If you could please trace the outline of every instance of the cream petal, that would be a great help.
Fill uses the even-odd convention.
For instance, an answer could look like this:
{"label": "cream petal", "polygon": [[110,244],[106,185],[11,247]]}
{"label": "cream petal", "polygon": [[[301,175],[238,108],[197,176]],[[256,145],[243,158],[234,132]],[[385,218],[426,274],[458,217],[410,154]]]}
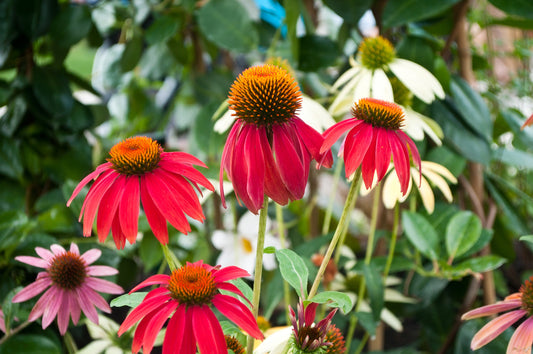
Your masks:
{"label": "cream petal", "polygon": [[332,103],[329,108],[330,113],[335,116],[343,114],[349,112],[354,102],[352,93],[358,84],[359,80],[362,70],[359,70],[357,75],[342,88]]}
{"label": "cream petal", "polygon": [[235,116],[232,114],[235,114],[235,111],[231,110],[227,110],[215,123],[213,129],[217,133],[221,134],[227,131],[232,125],[235,120]]}
{"label": "cream petal", "polygon": [[383,321],[397,332],[402,332],[403,330],[403,326],[400,320],[389,310],[385,308],[384,308],[381,313],[381,318]]}
{"label": "cream petal", "polygon": [[388,210],[394,208],[395,204],[400,201],[401,196],[402,197],[400,184],[396,174],[391,172],[388,175],[383,183],[382,198],[384,205]]}
{"label": "cream petal", "polygon": [[366,69],[362,69],[361,74],[359,75],[357,84],[356,84],[352,99],[354,103],[355,102],[362,98],[366,98],[370,97],[371,93],[371,89],[373,78],[373,71]]}
{"label": "cream petal", "polygon": [[426,103],[430,103],[437,97],[441,99],[445,97],[444,91],[438,80],[434,77],[432,73],[420,65],[408,60],[397,58],[389,64],[389,68],[393,73],[413,94]]}
{"label": "cream petal", "polygon": [[405,119],[404,123],[403,130],[415,140],[423,140],[425,134],[429,137],[434,141],[436,145],[442,145],[441,137],[443,136],[442,130],[438,124],[433,120],[409,108],[403,107],[405,114]]}
{"label": "cream petal", "polygon": [[455,176],[445,167],[437,163],[430,161],[422,161],[422,169],[428,169],[439,174],[440,175],[444,177],[452,183],[455,184],[457,183],[457,180]]}
{"label": "cream petal", "polygon": [[357,76],[360,69],[359,67],[351,67],[351,68],[344,72],[335,82],[331,88],[331,91],[336,91],[340,87],[344,85]]}
{"label": "cream petal", "polygon": [[370,97],[371,97],[391,102],[394,102],[394,98],[393,91],[392,87],[388,78],[384,71],[380,69],[376,69],[373,74],[372,81],[371,92]]}
{"label": "cream petal", "polygon": [[430,185],[429,184],[426,179],[422,176],[421,180],[420,181],[421,183],[418,189],[423,203],[425,208],[429,214],[432,214],[434,210],[435,205],[435,201],[433,192]]}
{"label": "cream petal", "polygon": [[272,354],[279,354],[284,353],[287,346],[292,335],[292,327],[288,326],[283,328],[268,336],[266,338],[253,352],[255,354],[265,354],[269,353]]}
{"label": "cream petal", "polygon": [[302,104],[301,111],[299,115],[303,121],[312,127],[319,132],[322,133],[328,128],[335,124],[335,121],[327,110],[320,104],[311,98],[305,95],[302,95]]}
{"label": "cream petal", "polygon": [[429,169],[425,170],[422,167],[423,175],[426,177],[434,184],[435,184],[440,191],[441,191],[448,202],[452,202],[453,198],[452,193],[449,187],[447,182],[441,176],[430,170]]}

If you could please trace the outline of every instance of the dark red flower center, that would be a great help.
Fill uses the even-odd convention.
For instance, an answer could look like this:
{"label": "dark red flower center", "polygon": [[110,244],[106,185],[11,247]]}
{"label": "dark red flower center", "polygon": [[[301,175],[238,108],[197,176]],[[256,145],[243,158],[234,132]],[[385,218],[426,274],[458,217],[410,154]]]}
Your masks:
{"label": "dark red flower center", "polygon": [[230,90],[229,99],[230,108],[236,112],[236,117],[248,123],[263,126],[269,126],[275,124],[281,124],[286,122],[293,117],[296,111],[301,105],[301,93],[297,84],[292,76],[285,70],[277,66],[267,64],[259,66],[250,67],[239,75],[233,84]]}
{"label": "dark red flower center", "polygon": [[234,354],[245,354],[245,349],[241,343],[234,337],[232,336],[227,335],[223,336],[225,337],[227,349],[233,351]]}
{"label": "dark red flower center", "polygon": [[529,316],[533,316],[533,276],[528,279],[525,282],[521,287],[520,289],[522,305],[521,307],[522,309],[527,311]]}
{"label": "dark red flower center", "polygon": [[298,334],[296,340],[296,345],[298,349],[312,352],[326,345],[326,334],[324,333],[317,327],[302,326],[298,328]]}
{"label": "dark red flower center", "polygon": [[76,289],[83,284],[85,279],[87,276],[86,263],[78,254],[68,251],[66,252],[54,257],[50,266],[47,270],[51,278],[53,283],[63,289],[72,290]]}
{"label": "dark red flower center", "polygon": [[153,170],[157,167],[161,157],[162,148],[157,142],[147,137],[141,136],[129,138],[113,146],[109,153],[111,157],[106,160],[112,163],[115,170],[124,175],[140,175]]}
{"label": "dark red flower center", "polygon": [[354,117],[362,120],[376,127],[380,127],[393,130],[399,130],[403,124],[404,118],[404,113],[401,107],[394,103],[372,98],[363,98],[356,103],[352,111]]}
{"label": "dark red flower center", "polygon": [[200,265],[187,264],[187,265],[173,271],[171,275],[168,287],[172,297],[182,303],[189,305],[196,305],[209,304],[214,296],[217,292],[217,289],[214,277],[211,273]]}

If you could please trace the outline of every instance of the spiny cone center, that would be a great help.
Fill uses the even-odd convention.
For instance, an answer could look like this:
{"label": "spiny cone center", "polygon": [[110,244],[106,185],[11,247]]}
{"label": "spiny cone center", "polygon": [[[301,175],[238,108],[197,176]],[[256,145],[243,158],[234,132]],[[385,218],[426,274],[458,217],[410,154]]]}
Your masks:
{"label": "spiny cone center", "polygon": [[189,305],[198,305],[209,304],[216,293],[217,289],[213,274],[201,266],[193,265],[186,265],[172,272],[168,287],[172,297],[182,303]]}
{"label": "spiny cone center", "polygon": [[265,64],[265,65],[250,67],[239,75],[233,84],[230,90],[229,99],[230,109],[236,112],[236,117],[248,123],[260,126],[270,126],[274,124],[281,124],[286,122],[294,116],[296,111],[301,105],[301,93],[297,84],[292,76],[285,70],[277,66]]}
{"label": "spiny cone center", "polygon": [[147,137],[142,136],[129,138],[113,146],[109,153],[111,157],[106,160],[112,163],[115,170],[124,175],[140,175],[153,170],[157,167],[161,157],[162,148],[157,142]]}
{"label": "spiny cone center", "polygon": [[87,275],[86,264],[84,260],[78,255],[69,251],[68,251],[55,257],[47,271],[51,278],[53,283],[63,289],[70,290],[76,289],[83,284]]}
{"label": "spiny cone center", "polygon": [[386,39],[380,36],[376,37],[371,37],[365,38],[359,47],[360,60],[363,66],[371,70],[382,69],[394,60],[395,56],[395,50],[392,44]]}
{"label": "spiny cone center", "polygon": [[223,336],[225,337],[227,349],[233,351],[234,354],[245,354],[245,349],[241,344],[235,337],[227,335]]}
{"label": "spiny cone center", "polygon": [[327,348],[326,354],[342,354],[346,352],[345,343],[344,338],[339,328],[338,328],[333,324],[331,324],[328,329],[326,336],[326,342],[332,343]]}
{"label": "spiny cone center", "polygon": [[352,112],[355,117],[375,126],[394,130],[399,130],[402,126],[404,119],[404,113],[401,107],[394,103],[372,98],[363,98],[358,101],[353,108]]}
{"label": "spiny cone center", "polygon": [[530,280],[526,280],[524,284],[522,285],[520,289],[522,305],[521,308],[526,311],[528,312],[528,316],[533,316],[533,277],[532,277],[528,279]]}

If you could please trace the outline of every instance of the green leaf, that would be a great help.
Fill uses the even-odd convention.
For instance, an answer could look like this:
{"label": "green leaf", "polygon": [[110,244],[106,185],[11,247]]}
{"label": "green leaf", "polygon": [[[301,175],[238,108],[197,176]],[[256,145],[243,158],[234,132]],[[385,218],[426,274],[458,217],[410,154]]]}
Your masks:
{"label": "green leaf", "polygon": [[287,26],[287,37],[290,43],[291,51],[292,56],[295,60],[301,57],[300,50],[300,44],[297,37],[297,23],[300,16],[302,5],[301,0],[283,0],[283,6],[285,9],[285,22]]}
{"label": "green leaf", "polygon": [[422,215],[412,212],[402,212],[402,222],[405,233],[408,239],[416,248],[420,252],[427,257],[433,260],[437,260],[438,248],[438,236],[435,230]]}
{"label": "green leaf", "polygon": [[201,32],[213,43],[222,48],[239,52],[246,52],[256,48],[259,40],[257,31],[249,17],[245,8],[237,0],[219,0],[208,2],[197,11],[196,15]]}
{"label": "green leaf", "polygon": [[482,227],[481,222],[477,216],[470,211],[463,211],[454,215],[449,222],[446,229],[446,248],[450,259],[460,256],[468,251],[477,241],[481,235]]}
{"label": "green leaf", "polygon": [[463,259],[471,256],[480,251],[492,240],[493,236],[493,230],[486,229],[482,229],[481,234],[479,238],[473,246],[465,253],[459,258]]}
{"label": "green leaf", "polygon": [[135,34],[127,43],[126,41],[125,47],[120,60],[120,65],[123,72],[126,72],[134,69],[138,63],[142,55],[143,49],[143,41],[142,36]]}
{"label": "green leaf", "polygon": [[515,0],[511,1],[505,0],[489,0],[489,2],[500,9],[509,14],[527,18],[529,19],[533,19],[533,2],[529,0]]}
{"label": "green leaf", "polygon": [[54,39],[54,45],[64,48],[68,48],[77,43],[87,35],[92,25],[91,14],[88,6],[77,4],[68,3],[54,19],[50,28],[50,34]]}
{"label": "green leaf", "polygon": [[435,56],[434,52],[432,48],[428,43],[428,41],[421,37],[408,35],[401,40],[396,47],[398,57],[412,61],[417,63],[421,65],[432,72]]}
{"label": "green leaf", "polygon": [[162,77],[167,76],[170,71],[176,67],[176,63],[173,56],[165,43],[158,43],[151,46],[144,52],[139,65],[141,69],[141,75],[149,79],[158,80]]}
{"label": "green leaf", "polygon": [[533,235],[525,235],[523,236],[522,236],[518,239],[521,241],[529,243],[533,245]]}
{"label": "green leaf", "polygon": [[0,141],[0,161],[3,161],[0,164],[0,174],[7,176],[14,179],[21,180],[23,175],[23,166],[20,149],[20,144],[15,139],[2,138]]}
{"label": "green leaf", "polygon": [[331,0],[324,0],[324,4],[332,10],[339,16],[343,18],[344,22],[353,26],[356,26],[363,15],[372,5],[372,0],[345,1]]}
{"label": "green leaf", "polygon": [[450,84],[450,89],[459,113],[463,118],[463,122],[473,130],[490,141],[492,140],[492,129],[493,125],[488,107],[481,96],[471,88],[469,84],[464,80],[458,77],[454,76]]}
{"label": "green leaf", "polygon": [[338,46],[330,39],[326,37],[313,35],[307,35],[299,38],[299,46],[300,50],[299,54],[298,69],[305,71],[315,71],[334,65],[340,54]]}
{"label": "green leaf", "polygon": [[375,319],[373,315],[373,314],[366,312],[357,312],[356,315],[361,325],[366,331],[370,336],[374,336],[376,333],[376,329],[380,321]]}
{"label": "green leaf", "polygon": [[59,354],[62,352],[61,348],[57,343],[47,336],[43,335],[20,334],[10,337],[7,341],[0,346],[0,354],[10,354],[14,353],[21,354]]}
{"label": "green leaf", "polygon": [[504,163],[508,165],[514,166],[520,169],[525,169],[529,170],[533,169],[533,154],[521,150],[515,149],[510,149],[503,147],[499,147],[493,151],[492,157],[493,161],[496,161]]}
{"label": "green leaf", "polygon": [[169,39],[175,34],[178,29],[179,25],[178,19],[173,17],[167,16],[163,16],[158,18],[152,23],[148,29],[145,34],[145,38],[149,45],[152,45],[161,42],[165,42]]}
{"label": "green leaf", "polygon": [[[253,291],[249,285],[243,280],[243,279],[240,278],[229,281],[229,282],[236,286],[244,295],[247,299],[251,302],[253,298]],[[231,296],[235,296],[233,292]]]}
{"label": "green leaf", "polygon": [[472,258],[460,263],[452,268],[452,271],[458,273],[463,273],[468,271],[477,272],[481,273],[499,268],[502,265],[508,261],[505,258],[493,255]]}
{"label": "green leaf", "polygon": [[492,18],[487,21],[488,22],[483,24],[479,23],[484,27],[493,26],[491,25],[498,26],[506,26],[513,27],[525,30],[533,30],[533,19],[527,19],[511,16],[503,18]]}
{"label": "green leaf", "polygon": [[352,309],[353,305],[350,297],[346,294],[341,292],[335,291],[325,291],[319,293],[308,301],[322,304],[327,303],[329,306],[339,308],[344,314],[348,314],[348,312]]}
{"label": "green leaf", "polygon": [[135,292],[131,294],[125,294],[118,297],[114,299],[110,302],[110,306],[113,307],[120,307],[127,306],[131,308],[134,308],[138,306],[143,300],[148,293],[149,292]]}
{"label": "green leaf", "polygon": [[163,259],[163,255],[161,251],[161,246],[159,242],[156,238],[151,235],[144,235],[147,237],[143,237],[140,243],[139,251],[139,255],[142,261],[145,271],[148,272],[156,266],[160,265]]}
{"label": "green leaf", "polygon": [[28,37],[34,40],[43,35],[47,32],[52,21],[52,20],[56,14],[58,6],[57,4],[57,0],[26,0],[24,1],[14,1],[15,5],[15,19],[18,29]]}
{"label": "green leaf", "polygon": [[367,289],[373,316],[374,320],[378,321],[381,316],[381,312],[384,306],[384,287],[380,272],[372,263],[369,265],[365,264],[363,268],[363,273],[366,281],[366,285]]}
{"label": "green leaf", "polygon": [[92,11],[92,18],[96,27],[101,34],[105,35],[113,29],[116,22],[115,8],[111,2],[100,2]]}
{"label": "green leaf", "polygon": [[391,0],[386,3],[383,13],[383,23],[384,27],[393,27],[433,17],[447,10],[460,0],[441,0],[437,1],[417,0]]}
{"label": "green leaf", "polygon": [[280,249],[275,251],[275,254],[279,264],[279,268],[283,278],[295,289],[298,294],[301,294],[307,297],[308,269],[305,263],[300,256],[293,251],[288,249]]}
{"label": "green leaf", "polygon": [[71,112],[74,102],[70,88],[70,84],[63,70],[56,69],[49,66],[45,67],[41,67],[35,66],[33,73],[33,90],[36,98],[52,118],[64,118]]}

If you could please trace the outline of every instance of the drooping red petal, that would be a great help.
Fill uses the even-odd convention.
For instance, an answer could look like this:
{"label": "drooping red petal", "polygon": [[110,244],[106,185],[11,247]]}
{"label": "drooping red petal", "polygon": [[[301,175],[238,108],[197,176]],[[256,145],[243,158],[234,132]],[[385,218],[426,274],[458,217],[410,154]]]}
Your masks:
{"label": "drooping red petal", "polygon": [[261,209],[264,199],[264,188],[265,168],[262,150],[259,144],[260,140],[259,135],[259,129],[251,124],[244,144],[246,163],[248,167],[246,189],[249,196],[254,206],[259,206]]}
{"label": "drooping red petal", "polygon": [[147,300],[144,300],[129,314],[121,325],[118,331],[118,336],[120,336],[130,328],[142,318],[158,308],[159,307],[166,302],[173,300],[168,294],[163,294],[161,295],[155,296]]}
{"label": "drooping red petal", "polygon": [[265,131],[264,129],[259,132],[260,141],[258,148],[262,149],[265,165],[265,178],[264,182],[265,190],[265,194],[271,198],[272,200],[281,205],[286,205],[288,202],[290,193],[284,185],[275,162],[271,148]]}
{"label": "drooping red petal", "polygon": [[78,195],[82,188],[92,180],[105,171],[111,168],[112,164],[110,162],[106,162],[96,167],[95,171],[92,172],[84,178],[82,180],[76,187],[73,192],[71,196],[67,202],[67,207],[69,207],[75,197]]}
{"label": "drooping red petal", "polygon": [[203,221],[205,218],[198,197],[190,183],[186,179],[181,176],[170,173],[163,170],[158,170],[156,173],[161,175],[161,179],[165,181],[167,185],[178,202],[183,212],[196,220]]}
{"label": "drooping red petal", "polygon": [[123,233],[130,243],[134,243],[136,239],[138,231],[138,221],[140,205],[140,180],[137,176],[128,178],[125,186],[124,187],[124,193],[119,206],[119,222]]}
{"label": "drooping red petal", "polygon": [[245,148],[245,141],[251,127],[249,124],[242,127],[241,132],[238,137],[234,148],[235,150],[232,155],[232,160],[230,161],[231,179],[236,196],[252,213],[257,214],[263,203],[257,203],[249,197],[247,186],[249,169],[248,164],[249,159],[246,155],[249,153]]}
{"label": "drooping red petal", "polygon": [[404,196],[408,189],[410,176],[410,172],[409,155],[406,147],[396,133],[391,131],[392,132],[388,132],[390,145],[393,157],[393,161],[396,173],[400,183],[402,196],[403,194]]}
{"label": "drooping red petal", "polygon": [[192,312],[187,313],[187,306],[179,306],[167,325],[167,329],[163,344],[163,354],[172,354],[176,353],[185,354],[196,354],[196,344],[192,328]]}
{"label": "drooping red petal", "polygon": [[112,222],[119,205],[120,200],[121,200],[128,177],[120,174],[104,195],[100,203],[99,202],[97,221],[97,228],[98,238],[100,242],[104,242],[110,231]]}
{"label": "drooping red petal", "polygon": [[161,161],[167,160],[170,161],[176,162],[182,164],[188,164],[197,165],[206,168],[208,167],[200,160],[194,156],[188,153],[182,152],[162,152],[160,156],[161,156]]}
{"label": "drooping red petal", "polygon": [[363,181],[367,189],[371,188],[376,169],[376,162],[375,160],[376,156],[375,152],[376,148],[376,135],[377,131],[373,128],[372,140],[370,141],[367,152],[364,156],[363,160],[361,164],[361,169]]}
{"label": "drooping red petal", "polygon": [[82,207],[82,213],[84,213],[83,222],[83,235],[87,237],[91,235],[92,226],[94,221],[99,204],[105,193],[111,186],[114,182],[115,178],[119,176],[116,172],[110,170],[110,173],[104,176],[104,175],[101,176],[102,180],[98,184],[98,179],[93,185],[89,191]]}
{"label": "drooping red petal", "polygon": [[348,132],[345,141],[343,157],[345,165],[345,173],[347,178],[353,174],[361,164],[364,157],[368,152],[370,144],[373,138],[373,127],[369,124],[361,123]]}
{"label": "drooping red petal", "polygon": [[209,190],[214,191],[214,187],[204,175],[193,167],[189,165],[172,161],[164,160],[166,161],[160,161],[159,166],[160,169],[163,169],[171,173],[185,177],[191,181],[199,184],[203,186]]}
{"label": "drooping red petal", "polygon": [[375,168],[377,175],[377,182],[381,181],[385,175],[388,169],[390,163],[391,157],[392,152],[388,141],[388,137],[386,133],[385,128],[376,128],[375,145]]}
{"label": "drooping red petal", "polygon": [[250,275],[246,270],[236,266],[228,266],[212,272],[215,280],[215,282],[219,283],[238,278],[251,276]]}
{"label": "drooping red petal", "polygon": [[[113,239],[118,250],[119,249],[123,249],[125,246],[126,241],[126,237],[123,231],[121,226],[119,213],[115,213],[115,215],[111,226],[112,234]],[[133,238],[133,240],[129,239],[130,243],[132,244],[134,243],[136,239],[136,234]]]}
{"label": "drooping red petal", "polygon": [[170,315],[178,307],[178,303],[172,300],[163,307],[157,311],[157,315],[153,317],[150,321],[144,334],[143,349],[143,353],[149,354],[152,349],[158,333],[159,332]]}
{"label": "drooping red petal", "polygon": [[165,274],[157,274],[152,276],[151,276],[133,288],[129,293],[129,294],[145,287],[154,285],[159,284],[161,284],[168,285],[170,280],[170,276]]}
{"label": "drooping red petal", "polygon": [[132,343],[132,347],[131,349],[133,353],[138,353],[142,346],[145,352],[146,348],[144,344],[145,340],[145,334],[149,324],[153,317],[158,316],[160,309],[166,305],[163,303],[159,307],[148,314],[143,318],[141,320],[137,326],[134,335]]}
{"label": "drooping red petal", "polygon": [[326,130],[323,134],[324,138],[324,142],[323,142],[321,147],[319,153],[324,153],[331,148],[340,137],[347,131],[357,126],[364,121],[354,118],[349,118],[335,124]]}
{"label": "drooping red petal", "polygon": [[252,313],[249,308],[237,299],[228,295],[218,294],[213,297],[212,303],[220,312],[237,325],[248,334],[257,339],[263,339],[264,337],[258,326],[256,321]]}
{"label": "drooping red petal", "polygon": [[238,288],[234,285],[228,282],[225,282],[221,283],[217,283],[217,288],[221,290],[224,290],[232,292],[238,295],[246,301],[251,305],[253,305],[252,304]]}
{"label": "drooping red petal", "polygon": [[298,133],[312,157],[316,161],[322,165],[328,168],[332,167],[333,161],[332,154],[330,149],[326,149],[323,153],[319,153],[324,142],[324,136],[322,135],[310,126],[297,117],[292,120],[296,127]]}
{"label": "drooping red petal", "polygon": [[160,243],[164,245],[168,243],[168,234],[167,223],[165,218],[154,203],[146,185],[146,176],[141,176],[141,199],[144,211],[146,215],[147,220],[154,235]]}
{"label": "drooping red petal", "polygon": [[422,176],[422,172],[421,159],[417,148],[416,145],[410,137],[402,131],[398,131],[397,134],[403,142],[409,149],[411,153],[413,162],[417,165],[419,173],[419,178],[418,185],[420,185]]}
{"label": "drooping red petal", "polygon": [[192,325],[195,337],[199,347],[200,353],[221,354],[227,354],[227,347],[222,329],[216,317],[209,307],[204,305],[205,306],[191,306],[186,310],[192,312]]}
{"label": "drooping red petal", "polygon": [[223,207],[226,208],[225,197],[223,187],[223,173],[225,169],[231,181],[231,170],[230,170],[232,154],[235,149],[236,139],[237,135],[241,127],[241,125],[238,120],[233,126],[229,134],[224,147],[221,158],[221,165],[219,174],[220,192],[221,199]]}
{"label": "drooping red petal", "polygon": [[298,199],[302,197],[305,190],[306,182],[304,179],[304,169],[308,169],[308,166],[303,166],[301,156],[297,153],[296,148],[286,133],[282,126],[276,125],[272,127],[273,137],[273,150],[278,168],[283,181],[288,190]]}

